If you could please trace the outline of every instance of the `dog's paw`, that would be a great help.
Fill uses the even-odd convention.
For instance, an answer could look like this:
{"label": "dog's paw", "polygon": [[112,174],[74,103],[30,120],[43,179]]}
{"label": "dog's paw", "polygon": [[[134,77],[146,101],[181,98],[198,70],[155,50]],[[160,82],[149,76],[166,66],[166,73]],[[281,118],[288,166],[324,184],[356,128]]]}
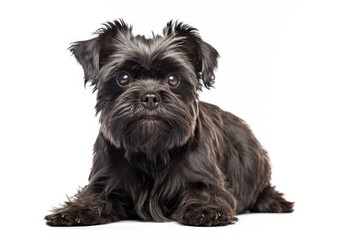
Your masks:
{"label": "dog's paw", "polygon": [[290,202],[286,200],[283,196],[283,194],[275,190],[275,188],[271,186],[268,186],[268,187],[264,189],[262,193],[258,196],[258,198],[256,202],[250,209],[250,211],[257,212],[282,213],[290,213],[294,211],[294,202]]}
{"label": "dog's paw", "polygon": [[47,225],[52,226],[81,226],[85,225],[80,216],[76,216],[72,213],[67,211],[62,211],[64,212],[59,212],[48,215],[45,217],[46,223]]}
{"label": "dog's paw", "polygon": [[186,214],[185,214],[183,223],[186,225],[197,226],[222,226],[235,223],[238,219],[232,214],[221,210],[222,209],[211,208],[203,209],[205,208],[202,208],[198,209],[194,209]]}
{"label": "dog's paw", "polygon": [[269,211],[267,212],[280,213],[289,213],[293,212],[294,204],[295,203],[287,201],[284,199],[283,201],[273,202],[273,203],[269,205]]}

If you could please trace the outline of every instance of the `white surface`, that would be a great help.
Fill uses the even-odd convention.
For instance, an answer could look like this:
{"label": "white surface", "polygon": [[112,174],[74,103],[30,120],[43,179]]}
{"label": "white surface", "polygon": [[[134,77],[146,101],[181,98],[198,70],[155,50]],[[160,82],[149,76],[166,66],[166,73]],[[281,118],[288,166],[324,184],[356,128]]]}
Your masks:
{"label": "white surface", "polygon": [[[106,239],[137,239],[141,237],[162,239],[221,239],[227,237],[243,239],[324,239],[331,236],[337,239],[359,239],[358,225],[359,207],[359,163],[360,43],[360,6],[358,1],[252,1],[177,1],[152,1],[143,2],[125,1],[9,1],[0,3],[0,64],[1,68],[0,169],[0,239]],[[178,19],[198,28],[204,40],[213,45],[221,54],[215,89],[203,92],[200,98],[233,112],[247,121],[272,158],[273,182],[289,199],[296,202],[296,213],[283,215],[267,214],[247,214],[239,217],[239,222],[232,226],[219,228],[194,228],[181,226],[175,223],[160,223],[124,222],[88,228],[52,228],[45,226],[43,219],[49,209],[65,200],[65,194],[73,195],[78,187],[85,185],[91,165],[92,149],[98,130],[97,120],[94,116],[95,95],[83,87],[81,68],[67,49],[71,41],[88,39],[101,23],[120,17],[134,25],[134,32],[150,35],[152,30],[159,34],[169,19]]]}

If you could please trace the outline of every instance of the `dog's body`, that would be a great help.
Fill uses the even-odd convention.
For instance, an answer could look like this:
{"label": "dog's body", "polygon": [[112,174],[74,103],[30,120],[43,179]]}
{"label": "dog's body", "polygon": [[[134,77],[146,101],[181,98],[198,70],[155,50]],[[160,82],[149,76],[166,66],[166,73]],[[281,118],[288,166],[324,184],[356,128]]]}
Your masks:
{"label": "dog's body", "polygon": [[247,125],[239,118],[213,105],[199,101],[197,93],[202,86],[209,88],[214,83],[213,72],[217,65],[218,52],[202,40],[195,29],[181,23],[169,22],[164,31],[164,36],[155,36],[148,38],[141,36],[133,36],[131,30],[122,20],[107,24],[105,28],[98,31],[98,37],[71,45],[71,50],[84,69],[85,81],[91,81],[98,93],[96,109],[100,116],[101,130],[94,146],[94,161],[88,184],[60,208],[54,210],[53,214],[46,216],[47,224],[55,226],[90,225],[101,224],[127,219],[139,219],[149,221],[165,221],[169,219],[188,225],[211,226],[230,224],[237,220],[235,215],[246,211],[265,212],[293,212],[293,203],[287,201],[270,184],[271,171],[267,154],[256,139]]}

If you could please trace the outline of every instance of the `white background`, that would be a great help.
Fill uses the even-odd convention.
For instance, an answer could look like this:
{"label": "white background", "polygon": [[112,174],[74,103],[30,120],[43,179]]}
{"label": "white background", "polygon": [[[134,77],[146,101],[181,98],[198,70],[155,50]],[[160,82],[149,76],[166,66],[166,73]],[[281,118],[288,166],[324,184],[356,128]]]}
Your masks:
{"label": "white background", "polygon": [[[222,1],[122,1],[112,1],[1,1],[0,6],[0,110],[0,239],[99,239],[155,238],[174,239],[223,239],[227,237],[238,239],[324,239],[329,236],[338,239],[359,239],[359,187],[360,85],[360,1],[306,1],[256,1],[252,0]],[[169,19],[179,19],[199,29],[203,39],[214,46],[221,54],[215,89],[202,91],[201,99],[216,104],[246,120],[270,154],[273,167],[273,182],[289,199],[296,202],[294,214],[242,214],[235,225],[213,229],[186,227],[173,223],[146,223],[129,221],[87,228],[49,228],[42,219],[52,206],[57,206],[80,187],[86,184],[92,161],[92,147],[98,131],[98,125],[94,110],[95,98],[90,88],[84,89],[82,69],[67,49],[72,41],[89,39],[102,22],[120,18],[134,25],[134,32],[149,36],[152,31],[159,34]]]}

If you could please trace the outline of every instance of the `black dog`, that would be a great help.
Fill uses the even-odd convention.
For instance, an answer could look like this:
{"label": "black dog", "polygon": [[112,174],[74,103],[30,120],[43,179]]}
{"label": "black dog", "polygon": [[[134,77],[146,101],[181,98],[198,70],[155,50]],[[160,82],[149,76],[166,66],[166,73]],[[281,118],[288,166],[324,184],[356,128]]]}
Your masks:
{"label": "black dog", "polygon": [[94,147],[93,165],[88,184],[60,208],[53,210],[52,214],[45,217],[48,225],[57,226],[90,225],[101,224],[128,219],[140,219],[146,221],[162,221],[173,220],[186,225],[209,226],[225,225],[233,223],[238,219],[234,216],[247,211],[260,212],[293,212],[293,203],[287,201],[270,184],[271,171],[267,154],[244,121],[228,112],[224,112],[218,107],[198,100],[198,92],[204,86],[209,89],[214,83],[214,71],[217,66],[218,53],[213,47],[202,40],[196,29],[182,23],[170,21],[164,29],[162,35],[154,35],[150,38],[132,34],[132,28],[121,20],[105,24],[105,27],[97,31],[97,37],[86,41],[78,41],[69,48],[84,69],[85,82],[91,82],[97,92],[96,110],[100,117],[101,128]]}

